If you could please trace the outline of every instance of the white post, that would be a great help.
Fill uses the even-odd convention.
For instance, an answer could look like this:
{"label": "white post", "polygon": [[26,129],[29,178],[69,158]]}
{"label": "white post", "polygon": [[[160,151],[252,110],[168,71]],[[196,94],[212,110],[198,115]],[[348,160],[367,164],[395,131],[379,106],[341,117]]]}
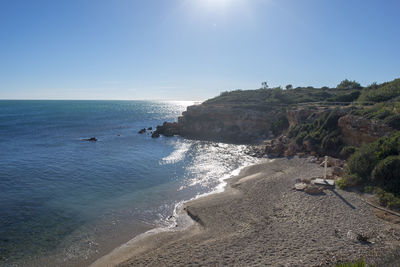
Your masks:
{"label": "white post", "polygon": [[328,160],[328,156],[325,156],[324,167],[324,180],[326,180],[327,176],[327,168]]}

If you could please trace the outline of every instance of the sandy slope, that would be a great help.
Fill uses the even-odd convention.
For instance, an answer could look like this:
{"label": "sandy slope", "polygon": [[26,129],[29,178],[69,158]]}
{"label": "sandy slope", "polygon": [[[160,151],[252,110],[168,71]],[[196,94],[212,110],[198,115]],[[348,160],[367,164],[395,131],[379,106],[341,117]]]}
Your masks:
{"label": "sandy slope", "polygon": [[[271,162],[252,166],[244,170],[240,176],[230,179],[228,188],[224,193],[213,195],[187,203],[186,211],[197,222],[186,231],[166,232],[148,236],[128,244],[95,262],[93,266],[113,266],[119,264],[123,266],[189,266],[193,265],[216,266],[224,265],[231,266],[310,266],[329,265],[340,260],[353,260],[365,257],[369,262],[376,262],[394,249],[399,253],[400,233],[398,225],[392,225],[374,216],[371,208],[354,193],[337,190],[326,190],[324,195],[312,196],[292,189],[296,178],[308,178],[320,175],[323,169],[316,164],[308,163],[306,159],[293,158],[293,159],[278,159]],[[369,236],[372,243],[361,243],[355,239],[357,233]]]}

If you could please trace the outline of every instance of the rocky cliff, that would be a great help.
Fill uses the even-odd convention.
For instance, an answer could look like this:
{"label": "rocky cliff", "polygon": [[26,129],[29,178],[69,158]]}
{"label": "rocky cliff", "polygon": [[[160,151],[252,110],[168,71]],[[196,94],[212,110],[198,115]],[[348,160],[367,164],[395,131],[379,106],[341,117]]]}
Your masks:
{"label": "rocky cliff", "polygon": [[248,109],[240,108],[228,105],[197,105],[188,107],[187,109],[178,120],[179,130],[179,134],[185,137],[198,139],[230,142],[239,143],[253,143],[264,139],[271,138],[273,134],[271,129],[272,125],[276,119],[285,115],[283,111],[279,109],[266,112]]}
{"label": "rocky cliff", "polygon": [[[266,153],[276,156],[283,155],[293,155],[300,152],[323,154],[338,154],[339,149],[334,153],[330,150],[337,145],[335,144],[356,146],[374,141],[380,137],[390,134],[393,130],[388,126],[380,122],[359,116],[350,115],[351,107],[340,108],[314,105],[310,106],[298,106],[282,108],[281,106],[271,107],[266,110],[258,110],[227,104],[202,104],[188,107],[176,123],[165,123],[158,127],[153,137],[157,137],[161,134],[166,136],[179,135],[193,139],[208,140],[235,143],[259,143],[267,139],[275,139],[266,143]],[[302,130],[305,138],[299,139],[299,133],[289,138],[285,136],[295,127],[309,125]],[[335,118],[327,116],[335,110]],[[323,125],[330,122],[329,129]],[[315,143],[319,138],[321,143]]]}
{"label": "rocky cliff", "polygon": [[356,116],[347,114],[347,115],[340,117],[338,121],[338,126],[340,129],[344,142],[349,145],[356,146],[363,144],[372,142],[383,136],[386,136],[393,132],[392,128],[378,121],[365,118],[360,116]]}

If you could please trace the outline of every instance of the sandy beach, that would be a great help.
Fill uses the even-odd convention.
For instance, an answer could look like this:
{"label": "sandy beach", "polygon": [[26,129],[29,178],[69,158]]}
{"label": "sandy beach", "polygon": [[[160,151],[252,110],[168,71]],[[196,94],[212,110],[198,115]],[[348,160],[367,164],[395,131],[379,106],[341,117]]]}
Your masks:
{"label": "sandy beach", "polygon": [[[379,266],[399,266],[392,262],[400,251],[400,225],[388,222],[377,217],[373,208],[363,201],[360,195],[338,189],[326,190],[320,195],[310,195],[293,189],[296,179],[321,176],[323,170],[319,165],[308,162],[306,158],[296,158],[289,159],[278,159],[248,167],[238,176],[228,180],[227,188],[223,193],[215,194],[186,203],[183,212],[188,214],[194,222],[184,231],[170,231],[146,235],[131,241],[96,261],[92,266],[264,266],[328,266],[338,262],[358,260],[362,258],[369,263],[375,263]],[[357,239],[358,234],[367,237],[368,242],[362,242]]]}

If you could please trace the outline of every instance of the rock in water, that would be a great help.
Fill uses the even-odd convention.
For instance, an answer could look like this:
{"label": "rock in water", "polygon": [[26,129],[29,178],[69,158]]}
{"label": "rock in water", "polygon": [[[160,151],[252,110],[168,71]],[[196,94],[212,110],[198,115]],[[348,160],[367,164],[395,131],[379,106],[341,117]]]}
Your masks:
{"label": "rock in water", "polygon": [[151,136],[152,138],[156,138],[160,137],[160,136],[159,132],[155,131],[153,131]]}
{"label": "rock in water", "polygon": [[96,137],[92,137],[87,139],[82,139],[82,141],[86,141],[95,142],[97,141],[97,138]]}
{"label": "rock in water", "polygon": [[176,135],[180,134],[179,133],[179,128],[178,123],[174,122],[173,123],[165,122],[164,121],[163,125],[159,126],[156,127],[156,130],[152,132],[152,137],[155,138],[159,137],[161,135],[167,136],[168,137]]}
{"label": "rock in water", "polygon": [[138,133],[141,134],[145,133],[146,132],[146,128],[141,129]]}

